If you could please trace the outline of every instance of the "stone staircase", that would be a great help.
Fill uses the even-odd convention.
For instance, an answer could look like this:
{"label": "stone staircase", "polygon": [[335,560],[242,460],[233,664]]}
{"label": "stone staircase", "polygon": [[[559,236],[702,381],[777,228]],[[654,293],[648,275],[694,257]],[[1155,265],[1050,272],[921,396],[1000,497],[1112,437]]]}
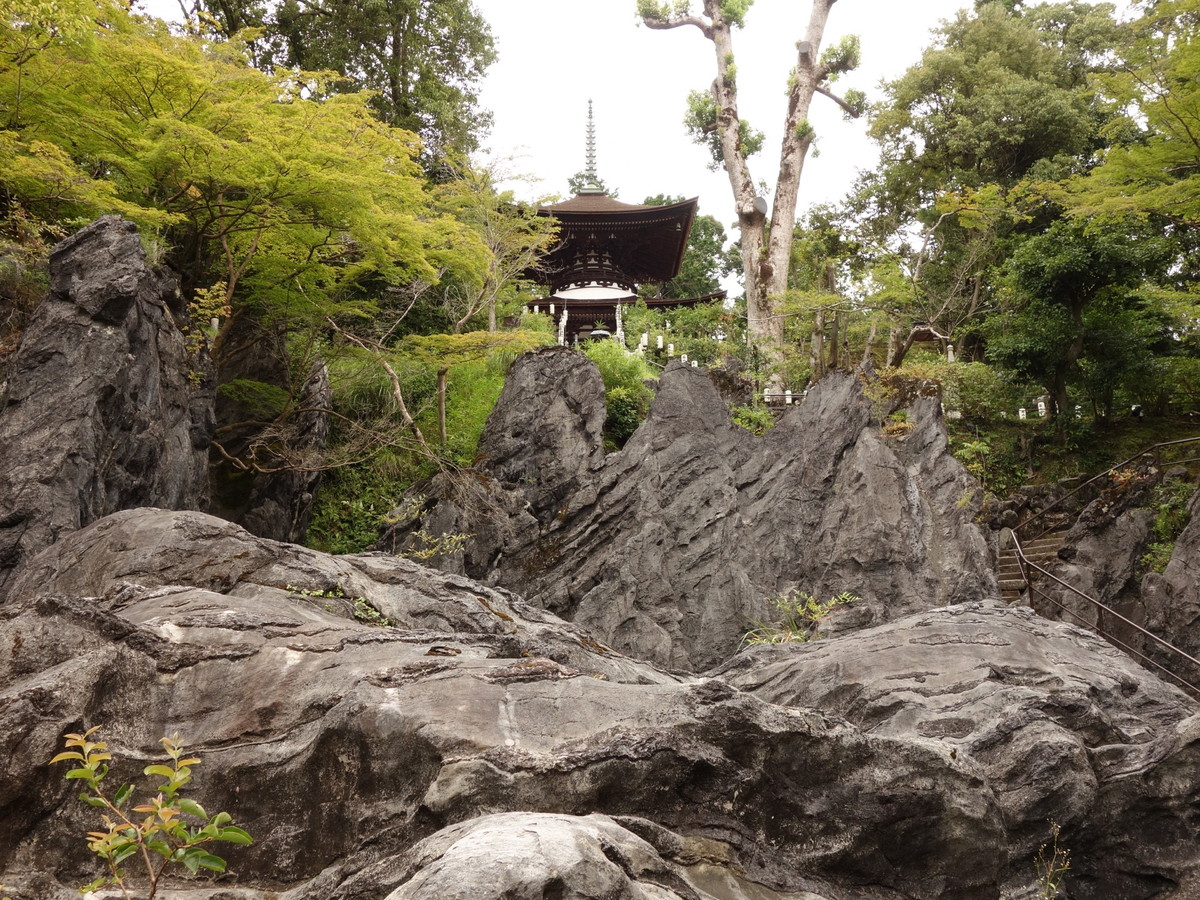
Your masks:
{"label": "stone staircase", "polygon": [[[1002,551],[999,556],[997,570],[997,578],[1003,600],[1011,604],[1019,603],[1027,586],[1022,576],[1015,550],[1010,547]],[[1026,559],[1035,564],[1046,566],[1057,559],[1058,551],[1064,546],[1065,530],[1049,532],[1030,542],[1023,542],[1022,546]],[[1036,579],[1038,572],[1032,572],[1032,577]]]}

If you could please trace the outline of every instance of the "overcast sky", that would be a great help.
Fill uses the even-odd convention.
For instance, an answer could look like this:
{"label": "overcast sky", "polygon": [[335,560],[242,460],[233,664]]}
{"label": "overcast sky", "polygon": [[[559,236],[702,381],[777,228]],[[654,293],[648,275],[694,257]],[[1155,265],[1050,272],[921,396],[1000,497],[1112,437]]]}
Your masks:
{"label": "overcast sky", "polygon": [[[729,225],[733,218],[730,187],[724,171],[709,172],[707,151],[691,143],[682,124],[688,91],[707,88],[716,73],[713,47],[696,28],[656,31],[637,24],[634,0],[474,0],[495,34],[499,58],[490,71],[481,97],[496,119],[488,148],[500,158],[513,158],[512,168],[542,179],[536,186],[517,188],[529,200],[537,193],[567,193],[567,179],[584,168],[587,101],[592,98],[596,125],[598,175],[626,202],[638,202],[655,193],[700,198],[700,210]],[[810,3],[799,0],[757,0],[747,16],[746,28],[734,34],[741,114],[769,138],[763,152],[751,160],[751,173],[773,193],[788,73],[796,61],[795,44],[806,28]],[[823,48],[847,34],[858,34],[862,43],[862,66],[836,84],[838,90],[855,86],[877,100],[879,82],[896,78],[918,60],[938,23],[973,5],[969,0],[840,0],[830,13]],[[806,163],[801,185],[801,207],[842,197],[860,169],[874,165],[875,156],[862,119],[847,123],[831,100],[814,97],[811,119],[818,133],[817,156]]]}

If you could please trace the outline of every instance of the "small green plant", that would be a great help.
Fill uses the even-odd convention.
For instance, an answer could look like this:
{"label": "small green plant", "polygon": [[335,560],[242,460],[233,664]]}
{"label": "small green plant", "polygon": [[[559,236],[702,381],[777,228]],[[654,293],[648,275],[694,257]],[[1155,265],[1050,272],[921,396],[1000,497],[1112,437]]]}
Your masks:
{"label": "small green plant", "polygon": [[818,600],[815,596],[794,588],[786,593],[769,599],[770,603],[782,617],[777,625],[755,622],[755,627],[744,635],[743,641],[748,644],[804,642],[811,638],[815,626],[827,616],[834,607],[860,602],[861,598],[849,592],[842,592],[824,601]]}
{"label": "small green plant", "polygon": [[622,446],[646,417],[653,397],[653,392],[645,383],[655,375],[641,356],[631,353],[616,341],[598,341],[587,344],[582,351],[598,366],[606,393],[606,411],[605,434],[617,448]]}
{"label": "small green plant", "polygon": [[1156,515],[1153,527],[1156,540],[1149,544],[1140,561],[1146,571],[1163,572],[1169,562],[1176,542],[1189,521],[1188,504],[1196,486],[1185,480],[1172,480],[1160,484],[1155,490],[1153,505]]}
{"label": "small green plant", "polygon": [[171,864],[181,865],[194,875],[201,867],[218,873],[226,871],[225,860],[207,851],[208,844],[220,841],[238,844],[252,844],[249,833],[230,824],[233,819],[224,811],[211,816],[195,801],[180,794],[192,779],[191,770],[202,761],[197,757],[186,757],[178,735],[160,739],[171,765],[156,764],[145,767],[144,774],[165,779],[157,788],[157,794],[138,805],[130,807],[134,786],[127,783],[110,796],[103,787],[112,756],[104,742],[90,739],[100,729],[98,725],[81,734],[67,734],[65,744],[68,749],[56,755],[49,763],[68,761],[77,764],[65,774],[65,778],[83,780],[88,789],[80,794],[81,801],[100,809],[104,829],[87,833],[88,848],[107,863],[108,873],[80,889],[84,894],[114,884],[126,899],[131,897],[127,874],[121,865],[130,858],[141,857],[147,880],[145,900],[153,900],[163,874]]}
{"label": "small green plant", "polygon": [[887,437],[897,437],[906,435],[912,432],[914,426],[908,419],[908,413],[904,410],[899,410],[889,414],[882,427],[883,434]]}
{"label": "small green plant", "polygon": [[1060,828],[1056,823],[1051,822],[1051,841],[1042,844],[1034,861],[1037,877],[1038,900],[1055,900],[1059,897],[1061,888],[1066,875],[1070,868],[1070,851],[1059,846]]}
{"label": "small green plant", "polygon": [[370,625],[382,627],[390,627],[394,625],[393,621],[386,617],[364,597],[358,597],[353,600],[352,613],[355,619]]}
{"label": "small green plant", "polygon": [[762,435],[775,425],[775,418],[771,410],[764,406],[733,406],[730,411],[732,420],[734,424],[757,435]]}
{"label": "small green plant", "polygon": [[[296,596],[308,599],[324,599],[341,601],[343,608],[347,608],[355,619],[364,623],[381,627],[390,627],[396,624],[363,596],[348,597],[343,589],[339,586],[326,590],[303,589],[287,583],[283,589]],[[324,609],[328,612],[336,612],[336,606],[332,603],[324,603]]]}

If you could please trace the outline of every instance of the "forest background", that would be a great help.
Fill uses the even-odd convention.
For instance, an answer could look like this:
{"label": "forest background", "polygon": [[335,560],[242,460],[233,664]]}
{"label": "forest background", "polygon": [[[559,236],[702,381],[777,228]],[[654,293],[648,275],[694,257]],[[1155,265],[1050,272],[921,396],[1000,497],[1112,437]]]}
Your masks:
{"label": "forest background", "polygon": [[[554,340],[548,320],[524,310],[537,293],[526,272],[554,239],[553,222],[499,187],[512,172],[477,162],[490,125],[478,88],[496,53],[491,28],[468,0],[376,0],[361,4],[196,0],[184,21],[169,25],[113,0],[0,0],[0,368],[45,289],[49,247],[98,215],[117,212],[138,223],[150,259],[178,272],[194,351],[212,361],[194,371],[219,393],[215,455],[232,475],[292,467],[325,469],[309,540],[324,550],[362,550],[408,485],[435,470],[469,465],[508,366],[518,353]],[[734,419],[754,429],[770,426],[762,391],[784,386],[796,393],[831,369],[870,366],[941,380],[957,455],[995,492],[1003,494],[1027,479],[1093,468],[1131,447],[1189,426],[1200,405],[1200,309],[1197,302],[1197,224],[1200,220],[1200,0],[1144,0],[1119,19],[1112,5],[981,0],[936,31],[920,60],[872,101],[849,91],[837,98],[879,148],[880,164],[847,187],[842,200],[802,211],[794,226],[763,222],[786,237],[787,283],[763,301],[776,332],[748,332],[745,299],[661,315],[639,308],[628,319],[630,336],[669,334],[676,354],[736,372],[748,385]],[[745,222],[726,233],[733,212],[699,216],[680,278],[641,289],[648,295],[696,297],[746,273]],[[610,439],[618,446],[645,413],[650,395],[643,382],[668,360],[653,348],[632,357],[612,341],[587,347],[607,380]],[[298,457],[275,438],[304,407],[303,383],[323,363],[332,381],[333,446],[319,458]],[[718,138],[729,95],[700,91],[679,99],[681,118],[718,168],[732,165]],[[694,13],[683,4],[636,3],[643,20],[691,14],[736,36],[752,4],[746,0],[706,0]],[[810,55],[828,79],[818,94],[858,64],[858,42],[846,38]],[[753,123],[737,120],[736,143],[750,160],[760,139]],[[733,61],[727,53],[713,85],[736,91]],[[806,152],[812,127],[805,118],[792,128]]]}

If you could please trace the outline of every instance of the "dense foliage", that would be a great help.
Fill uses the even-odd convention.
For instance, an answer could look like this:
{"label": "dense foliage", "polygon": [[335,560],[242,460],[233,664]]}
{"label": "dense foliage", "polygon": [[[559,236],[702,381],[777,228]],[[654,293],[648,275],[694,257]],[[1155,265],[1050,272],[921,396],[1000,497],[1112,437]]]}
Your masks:
{"label": "dense foliage", "polygon": [[[502,331],[502,321],[522,309],[524,271],[554,237],[553,223],[494,187],[497,175],[459,161],[483,132],[483,115],[472,113],[474,85],[492,57],[489,30],[464,2],[397,3],[388,27],[403,28],[407,72],[337,55],[399,46],[397,33],[370,44],[366,21],[321,22],[344,11],[306,6],[308,44],[270,18],[300,7],[196,6],[194,19],[181,29],[131,13],[119,0],[0,0],[0,357],[13,348],[28,312],[44,291],[47,247],[99,215],[116,212],[138,223],[152,264],[167,263],[179,273],[194,340],[205,343],[216,364],[219,398],[239,409],[238,424],[280,434],[314,359],[328,363],[333,381],[336,443],[325,465],[360,469],[350,482],[416,477],[431,466],[467,463],[512,354],[548,340],[544,330]],[[239,360],[255,355],[276,360],[269,382],[238,374]],[[397,76],[404,94],[353,90]],[[283,449],[269,458],[245,457],[249,467],[292,464]],[[304,62],[337,70],[305,71]]]}

